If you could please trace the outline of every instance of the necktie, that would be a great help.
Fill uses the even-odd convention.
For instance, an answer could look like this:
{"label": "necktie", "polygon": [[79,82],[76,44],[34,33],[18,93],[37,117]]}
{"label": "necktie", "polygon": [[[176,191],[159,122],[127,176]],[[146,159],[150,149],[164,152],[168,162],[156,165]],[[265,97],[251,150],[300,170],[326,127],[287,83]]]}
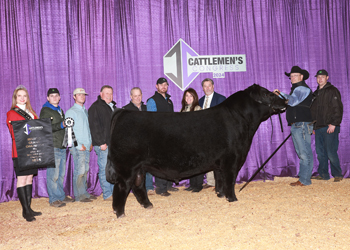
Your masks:
{"label": "necktie", "polygon": [[208,107],[208,99],[209,99],[207,95],[205,99],[207,100],[205,100],[204,109],[207,109]]}

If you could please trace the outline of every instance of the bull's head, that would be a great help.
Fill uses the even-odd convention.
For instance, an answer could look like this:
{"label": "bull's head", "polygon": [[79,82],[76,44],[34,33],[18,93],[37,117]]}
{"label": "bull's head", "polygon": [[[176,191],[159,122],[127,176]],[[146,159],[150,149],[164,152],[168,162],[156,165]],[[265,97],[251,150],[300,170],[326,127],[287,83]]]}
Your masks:
{"label": "bull's head", "polygon": [[287,104],[285,99],[278,96],[266,89],[256,84],[254,84],[245,90],[249,90],[249,94],[252,99],[257,102],[261,104],[265,105],[271,109],[270,111],[272,115],[273,114],[284,112],[286,110]]}

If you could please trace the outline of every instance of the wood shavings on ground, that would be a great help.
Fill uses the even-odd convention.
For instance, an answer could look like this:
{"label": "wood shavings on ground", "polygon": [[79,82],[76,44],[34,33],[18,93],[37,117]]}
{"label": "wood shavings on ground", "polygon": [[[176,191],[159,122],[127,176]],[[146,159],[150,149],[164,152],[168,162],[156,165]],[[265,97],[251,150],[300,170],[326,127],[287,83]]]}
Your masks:
{"label": "wood shavings on ground", "polygon": [[28,223],[23,219],[19,201],[13,201],[0,204],[0,249],[149,249],[335,249],[349,249],[348,237],[350,230],[350,178],[340,182],[312,180],[312,185],[304,187],[292,187],[288,184],[297,180],[289,177],[264,182],[260,181],[250,183],[242,192],[238,192],[243,184],[236,185],[237,202],[229,203],[223,198],[218,198],[212,189],[206,189],[198,193],[185,192],[181,186],[180,191],[174,192],[168,198],[157,195],[148,196],[153,204],[153,209],[144,209],[136,200],[133,194],[129,195],[126,205],[126,217],[117,219],[112,210],[111,201],[104,201],[102,195],[91,203],[68,203],[65,207],[59,208],[49,207],[48,198],[33,199],[32,208],[43,213],[35,222]]}

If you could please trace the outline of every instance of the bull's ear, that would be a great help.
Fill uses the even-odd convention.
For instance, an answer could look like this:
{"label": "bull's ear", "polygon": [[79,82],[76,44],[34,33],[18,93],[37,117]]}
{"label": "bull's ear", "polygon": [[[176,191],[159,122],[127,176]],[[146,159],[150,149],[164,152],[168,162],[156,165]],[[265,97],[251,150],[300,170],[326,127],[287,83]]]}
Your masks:
{"label": "bull's ear", "polygon": [[254,83],[253,85],[249,87],[250,91],[249,90],[249,95],[252,99],[256,100],[257,98],[258,93],[259,91],[259,87],[258,85]]}

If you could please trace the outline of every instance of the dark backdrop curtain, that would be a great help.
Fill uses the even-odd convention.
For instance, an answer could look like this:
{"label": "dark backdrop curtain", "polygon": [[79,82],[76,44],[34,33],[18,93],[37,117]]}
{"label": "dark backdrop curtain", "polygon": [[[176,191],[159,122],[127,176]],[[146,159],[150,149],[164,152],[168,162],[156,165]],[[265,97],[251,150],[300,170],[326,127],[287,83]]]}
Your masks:
{"label": "dark backdrop curtain", "polygon": [[[154,93],[156,80],[163,75],[163,55],[181,38],[201,55],[247,54],[247,72],[226,73],[226,79],[214,79],[216,91],[227,96],[252,84],[257,83],[271,90],[276,88],[289,93],[290,83],[284,72],[289,71],[294,64],[309,70],[311,78],[306,81],[314,91],[318,85],[314,76],[318,69],[325,68],[330,74],[330,81],[341,91],[344,107],[344,119],[341,127],[339,153],[344,176],[349,176],[349,105],[349,66],[350,2],[343,0],[279,0],[249,0],[245,1],[219,0],[158,0],[62,1],[17,0],[13,1],[1,1],[0,10],[0,54],[0,82],[1,86],[0,113],[1,166],[0,173],[0,202],[16,199],[16,182],[11,159],[11,138],[5,123],[6,113],[10,109],[12,92],[21,83],[28,88],[33,107],[38,114],[45,101],[47,89],[56,86],[61,92],[61,106],[66,112],[73,104],[72,92],[77,87],[83,87],[89,94],[86,103],[87,109],[96,99],[102,85],[108,84],[114,87],[114,98],[119,108],[128,103],[130,88],[137,86],[142,89],[144,102]],[[252,148],[238,177],[238,181],[246,181],[290,132],[283,115],[285,133],[280,132],[278,118],[262,123],[253,141]],[[258,179],[271,179],[275,176],[296,176],[298,169],[298,159],[290,139],[266,166],[264,174],[259,175]],[[101,192],[98,180],[97,156],[92,151],[88,181],[89,191],[98,196]],[[35,195],[47,197],[46,184],[46,170],[42,169],[34,180]],[[170,82],[169,92],[174,102],[176,111],[179,111],[183,92]],[[72,195],[72,159],[67,153],[67,177],[65,183],[66,194]],[[212,75],[207,73],[198,75],[191,85],[202,97],[201,80]],[[318,166],[315,159],[315,172]]]}

